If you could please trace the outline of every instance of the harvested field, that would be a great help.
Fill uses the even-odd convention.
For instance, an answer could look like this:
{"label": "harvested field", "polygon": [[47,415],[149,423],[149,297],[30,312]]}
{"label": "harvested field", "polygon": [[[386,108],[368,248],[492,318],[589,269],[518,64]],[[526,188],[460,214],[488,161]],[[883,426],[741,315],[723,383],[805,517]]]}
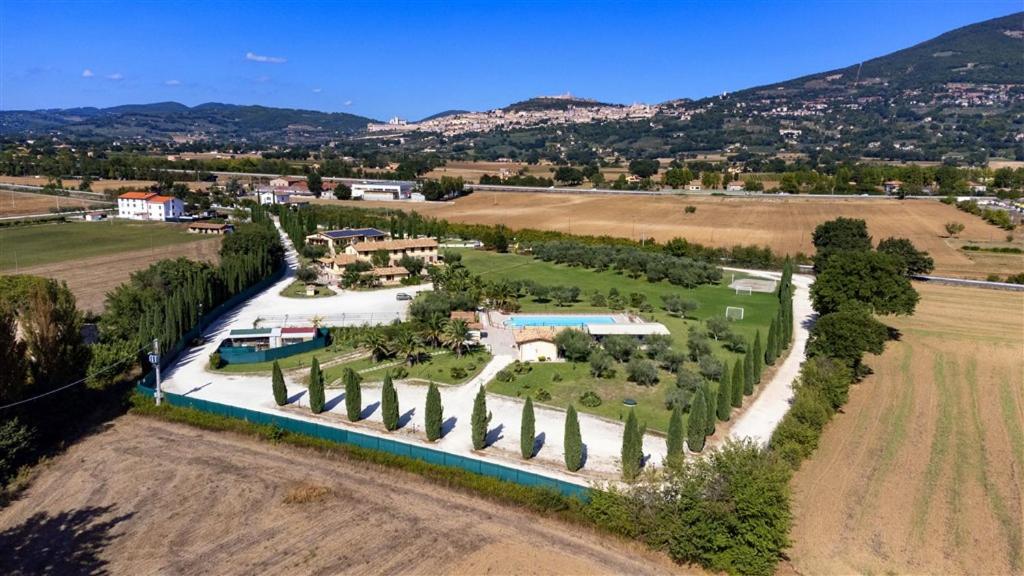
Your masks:
{"label": "harvested field", "polygon": [[[92,192],[102,192],[124,188],[142,190],[154,185],[156,181],[128,180],[101,180],[93,180],[90,187]],[[0,183],[6,183],[30,186],[44,186],[47,182],[46,177],[38,178],[31,176],[0,176]],[[65,189],[77,189],[80,183],[80,179],[61,179]],[[208,182],[185,182],[193,191],[209,187]]]}
{"label": "harvested field", "polygon": [[67,197],[0,190],[0,218],[55,213],[58,208],[64,209],[71,208],[84,209],[94,205],[106,207],[111,207],[112,205],[75,198]]}
{"label": "harvested field", "polygon": [[819,449],[794,477],[794,524],[790,569],[801,574],[877,573],[958,574],[1024,574],[1024,370],[1024,294],[930,285],[917,285],[923,297],[915,317],[887,320],[902,332],[902,341],[890,343],[884,355],[867,359],[875,373],[852,390],[849,404],[825,430]]}
{"label": "harvested field", "polygon": [[76,445],[45,468],[22,497],[0,513],[0,572],[7,574],[74,573],[165,574],[484,574],[639,574],[679,572],[667,559],[631,544],[434,485],[412,475],[341,458],[325,458],[304,450],[127,415]]}
{"label": "harvested field", "polygon": [[193,260],[215,263],[219,261],[220,237],[208,237],[192,242],[159,246],[155,248],[77,259],[72,266],[66,262],[47,264],[19,269],[19,273],[52,278],[65,281],[75,296],[80,309],[99,313],[103,311],[105,296],[112,289],[128,280],[133,272],[146,268],[158,260],[184,257]]}
{"label": "harvested field", "polygon": [[[763,245],[784,253],[812,253],[811,234],[818,224],[840,216],[865,219],[876,241],[892,236],[907,237],[920,248],[930,252],[936,263],[936,274],[983,279],[990,273],[1006,274],[1015,271],[998,260],[984,257],[973,259],[954,247],[965,241],[1004,244],[1007,233],[976,217],[935,201],[913,200],[903,201],[876,199],[826,199],[794,196],[755,198],[585,195],[530,193],[478,192],[453,202],[406,204],[366,202],[358,205],[408,209],[453,221],[487,224],[504,224],[512,228],[533,228],[555,230],[577,234],[612,235],[636,239],[651,238],[662,241],[677,237],[712,246],[731,246],[737,244]],[[966,226],[958,242],[945,237],[944,224],[950,221],[960,221]],[[1024,234],[1018,233],[1011,244],[1024,247]],[[698,207],[694,214],[683,213],[686,205]]]}

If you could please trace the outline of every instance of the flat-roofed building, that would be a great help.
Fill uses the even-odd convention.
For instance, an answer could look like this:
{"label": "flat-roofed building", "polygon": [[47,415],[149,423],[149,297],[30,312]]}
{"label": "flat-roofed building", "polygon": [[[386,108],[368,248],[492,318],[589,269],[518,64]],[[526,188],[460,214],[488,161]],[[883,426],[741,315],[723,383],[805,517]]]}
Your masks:
{"label": "flat-roofed building", "polygon": [[351,185],[351,195],[353,199],[378,200],[410,200],[414,187],[414,183],[407,181],[365,181]]}
{"label": "flat-roofed building", "polygon": [[205,234],[214,234],[221,235],[228,234],[234,231],[234,227],[232,224],[224,223],[202,222],[193,222],[188,225],[188,230],[190,233]]}

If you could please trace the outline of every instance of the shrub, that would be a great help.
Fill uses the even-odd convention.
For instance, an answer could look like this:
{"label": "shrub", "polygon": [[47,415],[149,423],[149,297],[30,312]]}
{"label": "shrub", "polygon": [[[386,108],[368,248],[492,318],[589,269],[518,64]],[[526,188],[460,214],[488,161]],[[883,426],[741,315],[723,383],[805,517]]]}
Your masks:
{"label": "shrub", "polygon": [[495,377],[498,381],[503,382],[509,383],[515,380],[515,372],[507,367],[500,370],[496,373]]}
{"label": "shrub", "polygon": [[220,352],[212,352],[209,357],[209,361],[211,369],[219,369],[222,365],[222,358]]}
{"label": "shrub", "polygon": [[692,214],[696,212],[697,211],[697,207],[693,205],[688,205],[684,208],[684,212],[687,214]]}
{"label": "shrub", "polygon": [[390,369],[390,373],[394,379],[399,380],[406,378],[409,374],[408,369],[404,366],[397,366]]}
{"label": "shrub", "polygon": [[609,353],[604,350],[599,348],[595,348],[590,353],[588,360],[590,368],[590,372],[594,377],[601,378],[607,378],[614,374],[614,368],[615,364],[613,359]]}
{"label": "shrub", "polygon": [[589,408],[596,408],[602,404],[602,399],[595,391],[587,391],[580,395],[579,400],[580,404]]}
{"label": "shrub", "polygon": [[551,400],[552,396],[546,389],[541,388],[537,390],[536,396],[537,401],[545,402]]}
{"label": "shrub", "polygon": [[464,368],[457,366],[453,366],[450,370],[450,375],[452,379],[457,380],[461,380],[467,376],[467,372]]}
{"label": "shrub", "polygon": [[707,354],[700,357],[698,361],[698,364],[701,375],[710,380],[719,380],[723,373],[723,366],[722,362],[710,354]]}
{"label": "shrub", "polygon": [[555,382],[560,382],[563,380],[563,376],[559,373],[557,372],[552,375],[552,381]]}
{"label": "shrub", "polygon": [[650,360],[634,358],[627,365],[626,369],[629,380],[639,385],[648,386],[656,384],[658,380],[658,374],[656,366]]}

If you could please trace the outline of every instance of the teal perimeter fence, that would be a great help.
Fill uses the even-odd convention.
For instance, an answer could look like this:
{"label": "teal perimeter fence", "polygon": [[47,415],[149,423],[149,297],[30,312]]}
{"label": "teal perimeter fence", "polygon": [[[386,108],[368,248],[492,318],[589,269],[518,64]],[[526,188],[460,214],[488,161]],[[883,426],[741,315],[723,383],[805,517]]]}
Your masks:
{"label": "teal perimeter fence", "polygon": [[[172,405],[188,408],[258,424],[272,425],[294,433],[410,458],[436,465],[457,468],[476,474],[530,487],[551,489],[564,495],[585,501],[589,499],[590,488],[509,467],[448,453],[434,449],[405,443],[320,424],[218,403],[196,398],[164,392],[164,399]],[[161,368],[170,365],[184,349],[187,343],[199,336],[206,327],[229,310],[278,281],[284,276],[286,270],[284,266],[269,277],[235,295],[203,316],[195,327],[183,336],[179,343],[161,357]],[[137,391],[152,396],[155,386],[155,372],[151,370],[137,383]]]}
{"label": "teal perimeter fence", "polygon": [[[321,424],[185,396],[164,392],[164,399],[172,405],[201,411],[257,424],[275,426],[286,431],[311,437],[414,459],[436,465],[457,468],[473,473],[525,486],[550,489],[585,502],[589,499],[590,488],[506,466],[465,457],[426,447],[406,443]],[[140,383],[137,388],[139,392],[149,395],[153,393],[153,389]]]}
{"label": "teal perimeter fence", "polygon": [[327,338],[329,331],[325,328],[319,328],[317,337],[309,341],[263,350],[258,350],[254,347],[244,346],[220,346],[217,351],[221,355],[221,359],[224,364],[243,364],[268,362],[301,353],[323,348],[327,346]]}

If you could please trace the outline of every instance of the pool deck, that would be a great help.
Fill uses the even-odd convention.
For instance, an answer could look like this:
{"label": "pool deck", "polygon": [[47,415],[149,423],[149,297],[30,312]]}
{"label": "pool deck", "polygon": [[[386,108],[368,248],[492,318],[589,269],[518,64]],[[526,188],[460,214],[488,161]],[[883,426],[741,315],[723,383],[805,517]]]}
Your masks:
{"label": "pool deck", "polygon": [[[566,312],[564,314],[547,312],[539,313],[517,313],[505,314],[495,310],[489,310],[487,314],[490,326],[512,330],[532,326],[553,326],[549,324],[543,324],[516,326],[510,326],[506,323],[513,317],[531,317],[546,318],[563,316],[575,319],[581,319],[589,317],[598,318],[611,318],[614,324],[625,324],[643,322],[643,320],[625,313],[592,313]],[[580,325],[558,325],[554,327],[573,327],[578,328],[586,323],[581,321]],[[601,322],[607,324],[609,322]]]}

